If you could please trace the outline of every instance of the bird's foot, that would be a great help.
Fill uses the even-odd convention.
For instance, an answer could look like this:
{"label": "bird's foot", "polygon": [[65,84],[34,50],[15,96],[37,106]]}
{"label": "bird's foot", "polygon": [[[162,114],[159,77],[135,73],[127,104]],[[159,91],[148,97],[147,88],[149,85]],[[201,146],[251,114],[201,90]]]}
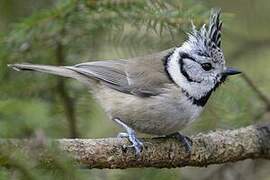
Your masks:
{"label": "bird's foot", "polygon": [[136,137],[136,133],[133,129],[129,127],[118,118],[114,118],[113,120],[120,125],[126,130],[126,133],[119,133],[117,137],[124,138],[128,138],[128,140],[133,144],[129,146],[125,146],[124,148],[134,148],[135,150],[135,152],[136,156],[140,156],[141,152],[143,148],[143,143]]}
{"label": "bird's foot", "polygon": [[166,137],[170,137],[175,138],[181,142],[184,146],[186,151],[189,153],[193,152],[192,151],[192,147],[193,143],[191,139],[190,138],[186,136],[181,134],[182,133],[177,132],[175,133],[173,133],[166,136]]}

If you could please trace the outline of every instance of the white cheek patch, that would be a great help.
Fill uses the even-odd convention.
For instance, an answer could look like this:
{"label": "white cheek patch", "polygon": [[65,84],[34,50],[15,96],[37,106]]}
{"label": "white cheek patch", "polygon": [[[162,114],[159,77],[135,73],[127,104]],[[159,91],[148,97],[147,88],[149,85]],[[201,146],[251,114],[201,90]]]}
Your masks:
{"label": "white cheek patch", "polygon": [[[199,83],[203,81],[204,77],[202,75],[203,72],[201,70],[201,65],[196,62],[195,62],[192,60],[186,59],[181,60],[184,62],[184,68],[189,75],[193,74],[192,75],[192,80],[195,82]],[[191,82],[189,81],[188,81],[189,83]]]}
{"label": "white cheek patch", "polygon": [[179,62],[180,56],[180,49],[182,48],[176,48],[174,52],[169,58],[167,66],[167,69],[169,73],[171,76],[171,77],[177,85],[181,87],[183,84],[184,79],[182,78],[184,78],[180,70]]}
{"label": "white cheek patch", "polygon": [[186,78],[182,73],[180,69],[180,66],[179,61],[181,57],[180,56],[180,52],[182,51],[181,47],[177,48],[176,48],[174,52],[169,59],[168,64],[168,69],[167,69],[172,78],[177,85],[186,91],[191,95],[193,95],[195,91],[195,89],[197,90],[200,88],[198,87],[194,87],[195,84],[195,86],[199,85],[197,83],[189,82]]}
{"label": "white cheek patch", "polygon": [[188,92],[189,95],[197,99],[198,99],[206,95],[212,89],[214,85],[210,84],[209,82],[205,84],[202,80],[202,83],[193,82],[189,82],[186,78],[182,73],[180,69],[180,66],[179,61],[181,57],[180,56],[180,52],[186,52],[180,47],[178,48],[176,48],[173,54],[169,57],[167,65],[167,70],[174,82],[180,87],[187,92]]}

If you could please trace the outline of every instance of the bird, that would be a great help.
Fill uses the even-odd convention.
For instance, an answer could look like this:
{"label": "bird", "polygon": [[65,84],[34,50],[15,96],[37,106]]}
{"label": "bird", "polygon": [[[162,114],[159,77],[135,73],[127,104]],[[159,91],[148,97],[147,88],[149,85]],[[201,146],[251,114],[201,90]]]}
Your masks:
{"label": "bird", "polygon": [[61,66],[29,64],[25,63],[21,64],[9,64],[8,66],[16,70],[26,70],[42,72],[75,79],[79,81],[85,85],[96,100],[106,112],[107,116],[121,126],[126,132],[119,133],[118,137],[128,138],[136,155],[140,155],[143,150],[144,144],[137,136],[137,132],[154,135],[158,135],[174,137],[181,141],[189,152],[192,150],[192,140],[188,137],[180,133],[180,131],[198,118],[212,93],[226,80],[228,76],[241,73],[239,70],[225,65],[225,59],[223,51],[221,47],[221,39],[222,21],[220,20],[221,10],[215,9],[211,11],[208,24],[202,25],[198,30],[192,22],[192,27],[185,41],[178,46],[155,53],[132,58],[111,60],[85,62],[71,66]]}

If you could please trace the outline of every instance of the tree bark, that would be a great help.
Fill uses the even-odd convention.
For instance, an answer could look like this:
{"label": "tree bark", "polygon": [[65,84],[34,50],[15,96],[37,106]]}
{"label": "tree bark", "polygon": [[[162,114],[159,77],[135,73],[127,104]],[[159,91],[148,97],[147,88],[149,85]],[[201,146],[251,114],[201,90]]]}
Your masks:
{"label": "tree bark", "polygon": [[[63,139],[53,140],[53,142],[60,150],[69,154],[80,165],[86,166],[89,168],[134,168],[145,167],[168,168],[191,166],[200,167],[205,167],[212,164],[218,164],[238,161],[246,159],[255,159],[259,158],[270,159],[270,125],[254,125],[243,128],[232,130],[220,130],[206,134],[198,134],[190,138],[193,140],[193,147],[191,153],[186,152],[184,146],[174,138],[165,138],[165,137],[142,139],[145,145],[140,157],[136,157],[133,149],[122,147],[130,145],[127,139],[114,138],[98,139]],[[29,148],[29,140],[14,140],[2,139],[0,142],[0,147],[18,148],[23,149]],[[39,156],[45,158],[47,156]]]}

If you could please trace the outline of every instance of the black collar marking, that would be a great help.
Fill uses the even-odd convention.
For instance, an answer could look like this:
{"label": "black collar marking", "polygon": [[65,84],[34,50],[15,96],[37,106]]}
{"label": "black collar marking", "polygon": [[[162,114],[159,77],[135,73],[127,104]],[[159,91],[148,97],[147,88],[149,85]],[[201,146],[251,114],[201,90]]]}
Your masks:
{"label": "black collar marking", "polygon": [[213,91],[214,92],[227,78],[227,76],[222,76],[220,80],[221,81],[217,83],[213,89],[212,89],[207,93],[199,99],[197,99],[192,96],[186,91],[183,88],[182,91],[189,100],[191,100],[192,104],[202,107],[204,107],[210,97]]}
{"label": "black collar marking", "polygon": [[213,87],[215,88],[213,88],[203,96],[201,98],[197,99],[192,96],[186,91],[183,88],[182,91],[185,95],[192,103],[192,104],[202,107],[204,107],[213,91],[214,91],[226,80],[227,76],[222,76],[221,80]]}
{"label": "black collar marking", "polygon": [[166,55],[162,60],[164,65],[164,69],[167,76],[169,80],[173,82],[174,83],[175,83],[170,74],[168,71],[168,64],[170,56],[173,54],[175,49],[173,50]]}
{"label": "black collar marking", "polygon": [[204,106],[207,102],[210,96],[213,91],[211,90],[204,96],[199,99],[197,99],[191,96],[191,94],[190,96],[188,92],[183,89],[182,90],[182,91],[185,95],[192,103],[194,105],[201,106],[199,107],[204,107]]}

